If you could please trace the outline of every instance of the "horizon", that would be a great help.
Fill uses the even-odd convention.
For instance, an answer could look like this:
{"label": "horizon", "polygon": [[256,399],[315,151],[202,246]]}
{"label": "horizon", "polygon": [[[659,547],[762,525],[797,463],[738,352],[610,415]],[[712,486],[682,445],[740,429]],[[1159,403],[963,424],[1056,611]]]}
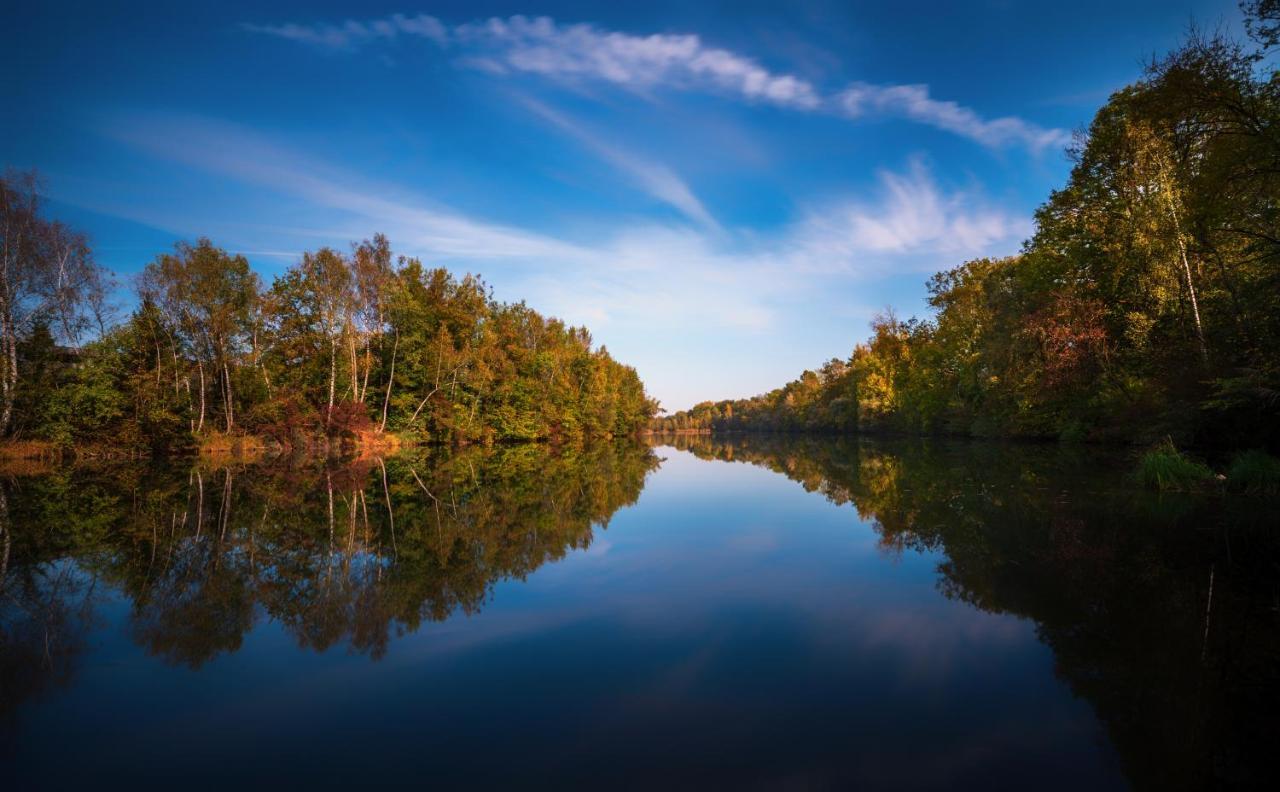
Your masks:
{"label": "horizon", "polygon": [[925,279],[971,258],[1014,254],[1032,231],[1032,211],[1068,177],[1064,145],[1114,91],[1141,76],[1143,58],[1175,47],[1191,22],[1236,32],[1241,24],[1234,0],[1095,4],[1100,13],[990,2],[977,9],[930,8],[936,24],[918,25],[891,10],[808,3],[780,12],[734,4],[734,14],[670,4],[601,9],[570,3],[514,4],[283,4],[267,12],[241,2],[192,12],[149,7],[144,31],[117,9],[24,8],[4,35],[18,123],[0,131],[8,166],[38,169],[45,182],[50,215],[87,231],[98,260],[124,283],[175,242],[203,237],[248,259],[266,283],[308,251],[387,233],[396,253],[483,277],[502,302],[521,302],[590,330],[595,341],[636,371],[666,411],[766,392],[833,357],[846,358],[878,310],[925,316]]}

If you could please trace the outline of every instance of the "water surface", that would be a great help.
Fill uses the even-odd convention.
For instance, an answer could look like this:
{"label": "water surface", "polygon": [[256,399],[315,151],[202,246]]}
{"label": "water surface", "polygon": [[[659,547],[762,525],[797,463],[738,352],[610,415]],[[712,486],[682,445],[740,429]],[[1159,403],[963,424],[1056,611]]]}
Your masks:
{"label": "water surface", "polygon": [[9,475],[0,486],[4,561],[0,592],[0,762],[19,787],[178,782],[191,786],[278,781],[294,786],[397,781],[446,788],[482,785],[631,787],[1160,789],[1263,785],[1273,779],[1280,641],[1280,549],[1272,502],[1251,498],[1153,496],[1134,490],[1117,455],[1038,446],[734,437],[680,437],[654,448],[624,443],[556,450],[530,446],[364,460],[343,464],[117,466]]}

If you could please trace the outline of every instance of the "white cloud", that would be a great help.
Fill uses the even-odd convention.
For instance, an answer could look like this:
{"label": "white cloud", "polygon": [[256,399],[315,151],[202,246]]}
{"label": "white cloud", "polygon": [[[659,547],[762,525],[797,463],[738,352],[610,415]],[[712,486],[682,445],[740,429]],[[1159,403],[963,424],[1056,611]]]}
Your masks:
{"label": "white cloud", "polygon": [[[884,171],[871,191],[810,206],[792,221],[766,232],[698,225],[670,225],[619,218],[586,241],[474,217],[394,184],[376,182],[304,155],[233,124],[196,117],[137,115],[120,118],[109,126],[109,135],[151,156],[196,168],[286,199],[292,216],[312,217],[315,227],[283,229],[223,222],[222,245],[287,255],[288,240],[310,247],[326,244],[341,246],[376,232],[386,233],[398,251],[462,271],[483,272],[503,299],[525,298],[537,309],[590,328],[626,360],[643,366],[641,373],[659,397],[676,407],[721,392],[726,387],[725,373],[707,367],[692,343],[721,355],[757,347],[768,338],[787,337],[820,320],[839,324],[839,344],[857,340],[861,326],[839,316],[873,279],[905,274],[912,276],[959,264],[966,256],[1012,253],[1031,227],[1026,219],[989,204],[976,192],[949,189],[937,183],[922,160],[910,163],[902,172]],[[201,228],[180,228],[156,219],[193,216],[176,192],[152,202],[151,214],[131,210],[131,218],[186,234],[207,232],[220,218],[201,212]],[[766,387],[768,377],[789,375],[768,370],[763,360],[754,367],[761,382],[732,388]],[[264,224],[284,218],[266,214],[255,219]],[[795,366],[779,357],[773,364]]]}
{"label": "white cloud", "polygon": [[412,35],[466,51],[460,63],[494,73],[527,72],[560,79],[597,79],[634,89],[671,85],[687,88],[715,88],[754,101],[812,110],[821,103],[811,84],[792,75],[772,73],[753,60],[722,49],[706,46],[696,34],[658,34],[639,36],[604,30],[589,24],[560,25],[548,17],[529,18],[519,15],[460,25],[449,29],[436,18],[423,14],[413,17],[397,14],[390,17],[365,22],[349,20],[339,24],[308,25],[293,23],[274,25],[243,24],[245,30],[329,49],[350,51],[380,41],[388,41]]}
{"label": "white cloud", "polygon": [[[743,299],[750,303],[779,288],[779,278],[830,273],[866,278],[913,267],[928,271],[958,263],[957,259],[1013,246],[1031,230],[1029,219],[988,204],[978,193],[940,187],[922,160],[912,160],[903,172],[881,171],[874,194],[827,201],[802,212],[798,218],[768,234],[737,229],[678,227],[623,221],[600,242],[584,243],[475,218],[392,185],[371,182],[301,155],[234,124],[197,117],[137,114],[109,124],[108,135],[157,157],[206,170],[345,214],[351,221],[350,228],[300,232],[320,238],[385,231],[399,245],[426,256],[458,262],[525,261],[554,274],[587,272],[599,284],[623,274],[638,275],[650,285],[665,277],[704,282],[707,297],[745,285]],[[753,317],[746,324],[760,324],[767,311],[754,308],[741,313]],[[638,293],[652,293],[637,280],[626,285]],[[628,168],[647,169],[618,154]],[[697,217],[700,203],[687,211]]]}
{"label": "white cloud", "polygon": [[309,25],[293,23],[277,25],[258,25],[246,23],[241,26],[247,31],[274,36],[324,48],[339,50],[353,50],[377,41],[390,41],[402,36],[418,37],[430,40],[441,46],[447,43],[448,31],[437,18],[424,14],[409,17],[403,14],[395,14],[386,18],[368,21],[348,20],[338,24]]}
{"label": "white cloud", "polygon": [[674,172],[663,164],[649,161],[607,143],[599,137],[589,132],[560,113],[537,101],[525,98],[523,103],[534,113],[576,139],[587,148],[625,174],[644,192],[676,209],[688,218],[708,229],[719,230],[719,225],[684,181]]}
{"label": "white cloud", "polygon": [[[437,255],[462,260],[578,256],[578,248],[543,235],[492,223],[478,222],[449,208],[397,196],[405,191],[388,185],[368,184],[325,163],[312,161],[236,125],[202,118],[165,115],[147,115],[122,119],[109,126],[108,135],[156,156],[235,178],[363,219],[380,229],[398,229],[401,244],[410,244]],[[360,234],[373,233],[373,227]]]}
{"label": "white cloud", "polygon": [[518,15],[449,27],[427,14],[410,17],[398,15],[366,22],[349,20],[335,25],[244,25],[245,29],[329,49],[349,51],[411,35],[457,52],[456,64],[495,75],[534,74],[564,83],[600,81],[636,92],[662,88],[690,91],[710,91],[798,111],[834,112],[851,119],[879,116],[899,117],[951,132],[990,148],[1023,146],[1035,153],[1069,142],[1069,133],[1013,117],[988,118],[953,101],[934,99],[926,85],[878,85],[856,82],[834,95],[826,95],[810,82],[795,75],[771,71],[750,57],[708,45],[695,34],[637,35],[607,30],[586,23],[563,25],[548,17],[530,18]]}
{"label": "white cloud", "polygon": [[926,270],[957,263],[954,258],[977,255],[1027,236],[1032,228],[1029,219],[987,205],[978,195],[962,191],[946,192],[937,184],[922,160],[912,160],[905,173],[882,171],[879,175],[879,189],[876,201],[850,200],[834,202],[807,214],[791,231],[783,252],[796,268],[870,269],[872,261],[890,265],[905,257],[924,257],[920,262]]}
{"label": "white cloud", "polygon": [[1043,128],[1014,116],[985,120],[974,111],[951,101],[943,101],[932,98],[927,85],[873,85],[865,83],[854,83],[837,96],[838,108],[849,118],[856,119],[871,115],[900,116],[963,136],[990,148],[999,148],[1011,145],[1023,145],[1035,153],[1050,147],[1066,145],[1071,136],[1063,130]]}
{"label": "white cloud", "polygon": [[476,47],[488,53],[490,59],[514,71],[529,72],[560,79],[597,79],[635,90],[663,85],[689,89],[713,88],[754,101],[808,110],[817,108],[821,101],[810,83],[792,75],[772,73],[751,59],[722,49],[706,46],[696,34],[657,34],[640,36],[600,29],[590,24],[560,25],[546,16],[532,19],[517,15],[505,20],[496,18],[455,27],[453,36],[460,45]]}

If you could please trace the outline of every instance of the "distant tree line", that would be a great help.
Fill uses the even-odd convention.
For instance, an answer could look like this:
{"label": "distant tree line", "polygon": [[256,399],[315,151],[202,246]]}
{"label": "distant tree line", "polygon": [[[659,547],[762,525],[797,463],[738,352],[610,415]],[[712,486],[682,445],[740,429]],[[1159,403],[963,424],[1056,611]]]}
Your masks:
{"label": "distant tree line", "polygon": [[[430,442],[455,443],[616,436],[636,433],[656,411],[635,370],[614,360],[604,347],[594,348],[589,331],[543,316],[523,303],[499,303],[480,279],[424,266],[417,258],[393,257],[388,240],[379,234],[345,252],[326,247],[308,254],[265,287],[246,260],[202,239],[155,258],[137,279],[137,307],[123,323],[109,325],[104,307],[111,280],[94,261],[84,236],[42,216],[34,173],[9,173],[0,183],[0,436],[76,447],[97,446],[151,453],[181,450],[217,435],[258,435],[285,446],[394,432],[401,437]],[[98,339],[83,344],[87,331],[96,328]]]}
{"label": "distant tree line", "polygon": [[833,360],[774,391],[748,399],[707,402],[651,423],[655,430],[888,431],[1135,440],[1171,436],[1183,442],[1277,446],[1280,441],[1280,96],[1280,73],[1273,67],[1280,2],[1265,0],[1244,5],[1254,46],[1194,32],[1180,49],[1149,66],[1142,80],[1113,94],[1069,152],[1075,163],[1068,182],[1036,212],[1036,231],[1018,256],[978,260],[935,275],[928,284],[933,317],[902,321],[889,312],[872,321],[872,336],[844,360]]}

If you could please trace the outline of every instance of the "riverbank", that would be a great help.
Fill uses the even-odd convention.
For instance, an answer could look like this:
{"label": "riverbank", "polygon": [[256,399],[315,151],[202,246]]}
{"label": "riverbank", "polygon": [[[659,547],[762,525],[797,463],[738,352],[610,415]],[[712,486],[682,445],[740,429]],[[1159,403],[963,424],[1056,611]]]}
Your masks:
{"label": "riverbank", "polygon": [[[610,434],[589,437],[565,435],[523,440],[508,440],[489,438],[472,442],[439,440],[413,433],[363,431],[336,437],[317,435],[301,435],[285,441],[266,435],[213,432],[204,434],[187,445],[156,452],[130,445],[64,445],[46,441],[0,441],[0,464],[38,463],[47,466],[69,461],[95,461],[197,458],[251,462],[256,460],[290,456],[356,459],[391,455],[408,448],[453,448],[531,445],[559,448],[590,442],[609,442],[624,438]],[[638,432],[631,439],[638,439],[644,433]]]}
{"label": "riverbank", "polygon": [[968,434],[921,433],[882,431],[839,432],[835,431],[718,429],[700,428],[674,431],[648,429],[642,434],[650,443],[665,437],[693,437],[726,440],[755,437],[782,437],[824,439],[839,438],[865,438],[869,440],[966,441],[1001,444],[1126,449],[1133,468],[1130,475],[1135,482],[1147,489],[1163,492],[1228,492],[1238,494],[1269,495],[1280,494],[1280,458],[1261,448],[1216,449],[1210,454],[1196,453],[1194,449],[1180,448],[1168,437],[1156,443],[1141,444],[1135,442],[1075,440],[1071,441],[1045,437],[996,436],[985,437]]}
{"label": "riverbank", "polygon": [[339,438],[318,437],[302,437],[288,443],[262,435],[213,433],[197,438],[190,446],[175,453],[154,454],[147,449],[134,446],[104,444],[64,445],[42,440],[0,441],[0,461],[7,464],[24,463],[54,463],[70,460],[122,460],[145,459],[157,456],[227,458],[248,460],[299,453],[320,456],[370,456],[393,452],[419,443],[392,433],[364,432]]}
{"label": "riverbank", "polygon": [[393,433],[368,431],[340,437],[312,436],[303,436],[286,443],[266,436],[246,434],[229,435],[221,433],[213,433],[201,439],[195,453],[202,457],[228,457],[248,459],[296,454],[319,456],[371,456],[394,452],[403,447],[420,444]]}

